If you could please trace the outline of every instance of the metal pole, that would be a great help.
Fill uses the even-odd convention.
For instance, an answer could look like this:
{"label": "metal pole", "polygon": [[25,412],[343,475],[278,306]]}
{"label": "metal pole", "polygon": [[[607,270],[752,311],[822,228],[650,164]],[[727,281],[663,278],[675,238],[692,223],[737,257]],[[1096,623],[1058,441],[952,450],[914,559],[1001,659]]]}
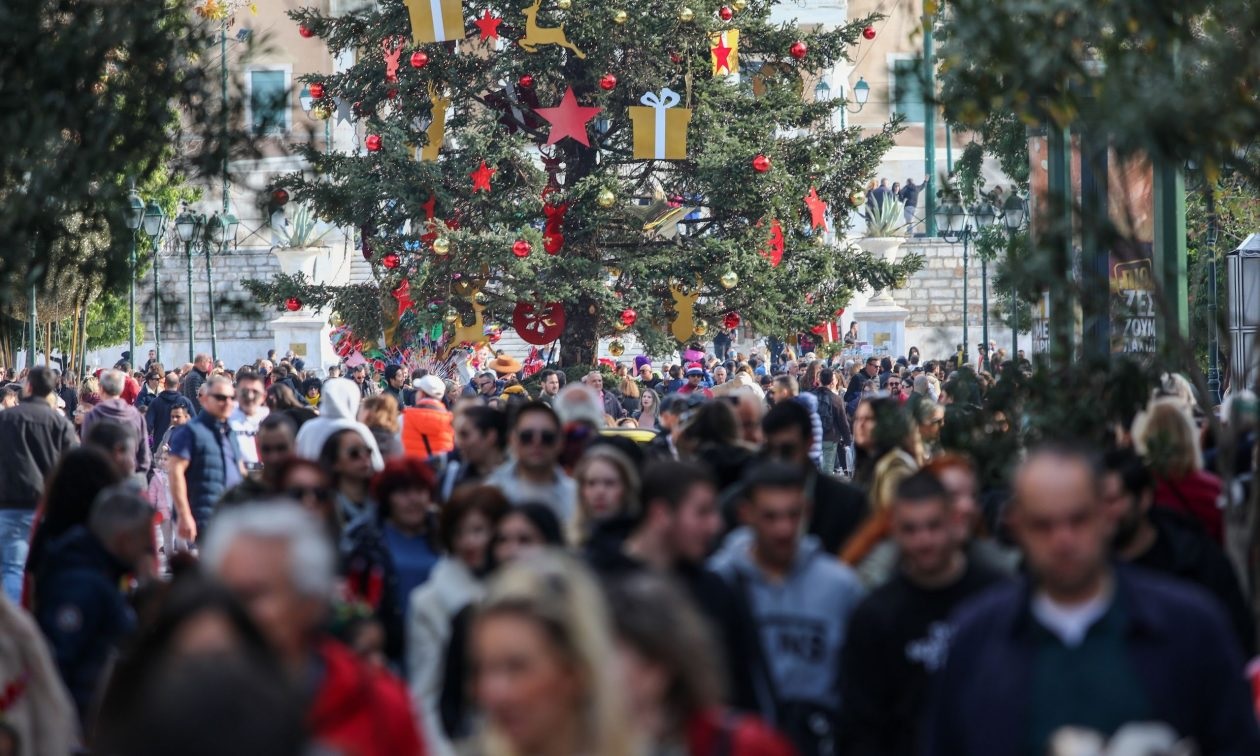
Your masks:
{"label": "metal pole", "polygon": [[37,326],[36,287],[33,283],[29,290],[28,323],[28,338],[27,367],[29,369],[35,367],[35,356],[37,341]]}
{"label": "metal pole", "polygon": [[133,232],[130,257],[129,294],[129,354],[133,370],[137,361],[136,352],[136,271],[137,239],[138,229]]}
{"label": "metal pole", "polygon": [[214,295],[213,282],[211,268],[211,250],[212,244],[208,241],[204,241],[206,265],[208,300],[209,320],[212,358],[217,362],[217,342],[216,327],[214,307]]}
{"label": "metal pole", "polygon": [[1018,288],[1015,282],[1013,265],[1010,272],[1011,278],[1011,320],[1012,342],[1012,353],[1011,358],[1018,367],[1018,346],[1019,342],[1018,329],[1018,315],[1019,311],[1018,292]]}
{"label": "metal pole", "polygon": [[926,221],[927,237],[933,237],[937,235],[935,212],[936,208],[935,119],[934,37],[934,13],[929,13],[929,2],[935,3],[931,0],[923,0],[924,46],[924,78],[926,83],[924,90],[925,117],[924,130],[926,172],[931,182],[926,193]]}
{"label": "metal pole", "polygon": [[1071,142],[1069,129],[1050,125],[1048,129],[1048,209],[1052,215],[1047,227],[1048,232],[1055,241],[1051,268],[1054,284],[1049,288],[1050,306],[1050,353],[1056,366],[1064,366],[1070,360],[1074,350],[1074,308],[1072,290],[1072,212],[1073,192],[1071,180]]}
{"label": "metal pole", "polygon": [[228,20],[225,15],[221,22],[220,40],[221,56],[221,97],[222,141],[220,147],[221,151],[223,210],[224,215],[228,214],[229,202],[228,153],[227,147],[229,126],[228,119],[228,84],[227,51],[226,41],[227,37]]}
{"label": "metal pole", "polygon": [[[987,350],[990,343],[989,326],[988,281],[987,272],[987,257],[982,257],[982,326],[983,342]],[[989,354],[988,359],[990,363],[990,371],[994,370],[992,362],[994,355]]]}
{"label": "metal pole", "polygon": [[970,360],[969,341],[969,301],[968,297],[969,283],[969,254],[970,230],[965,230],[962,235],[964,249],[963,254],[964,276],[963,299],[963,348],[964,360]]}
{"label": "metal pole", "polygon": [[194,345],[193,286],[192,253],[192,241],[185,242],[187,266],[187,314],[188,336],[189,340],[188,347],[188,362],[193,363],[195,355]]}
{"label": "metal pole", "polygon": [[947,175],[952,177],[953,173],[952,144],[951,126],[948,121],[944,121],[945,148],[946,152]]}
{"label": "metal pole", "polygon": [[1213,406],[1221,403],[1219,355],[1219,325],[1217,321],[1218,311],[1217,257],[1215,251],[1218,233],[1214,186],[1208,186],[1207,199],[1208,210],[1207,225],[1208,279],[1209,292],[1208,303],[1208,364],[1207,387]]}
{"label": "metal pole", "polygon": [[158,256],[160,244],[160,238],[153,240],[152,263],[153,267],[154,313],[154,334],[156,358],[157,362],[161,363],[160,311],[161,307],[159,288]]}

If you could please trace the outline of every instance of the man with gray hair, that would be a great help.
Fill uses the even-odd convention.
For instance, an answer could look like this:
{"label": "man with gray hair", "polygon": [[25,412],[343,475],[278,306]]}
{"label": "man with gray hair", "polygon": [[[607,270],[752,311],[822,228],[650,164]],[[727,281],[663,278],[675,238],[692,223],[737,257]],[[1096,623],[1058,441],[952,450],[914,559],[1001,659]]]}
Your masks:
{"label": "man with gray hair", "polygon": [[77,525],[51,543],[36,578],[36,619],[51,648],[62,679],[73,698],[82,719],[88,713],[106,669],[122,643],[134,631],[135,619],[119,586],[125,575],[152,575],[154,566],[153,509],[141,496],[121,485],[103,490],[92,504],[87,525]]}
{"label": "man with gray hair", "polygon": [[269,503],[226,510],[216,519],[206,541],[201,565],[239,597],[255,623],[275,650],[291,681],[307,690],[315,683],[308,716],[315,746],[338,752],[351,752],[365,756],[418,756],[423,750],[404,687],[390,675],[357,659],[349,649],[324,634],[323,629],[335,582],[335,550],[319,520],[293,503]]}
{"label": "man with gray hair", "polygon": [[202,385],[199,398],[202,410],[193,420],[177,428],[170,436],[167,469],[173,507],[178,519],[178,536],[186,542],[194,542],[213,514],[224,491],[240,483],[243,477],[242,457],[236,437],[227,423],[235,404],[235,387],[226,376],[213,375]]}
{"label": "man with gray hair", "polygon": [[101,393],[103,400],[84,416],[81,432],[86,436],[96,422],[107,420],[126,426],[132,429],[137,439],[134,472],[147,472],[151,463],[151,450],[147,442],[148,436],[147,424],[143,415],[130,404],[120,397],[126,386],[126,375],[118,370],[107,370],[101,374],[99,381]]}

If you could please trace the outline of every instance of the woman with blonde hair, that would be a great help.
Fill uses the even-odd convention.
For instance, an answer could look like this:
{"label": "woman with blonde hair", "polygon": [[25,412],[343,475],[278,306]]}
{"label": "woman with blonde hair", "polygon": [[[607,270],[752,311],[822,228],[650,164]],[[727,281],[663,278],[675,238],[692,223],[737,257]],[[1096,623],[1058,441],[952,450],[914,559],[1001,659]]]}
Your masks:
{"label": "woman with blonde hair", "polygon": [[390,394],[381,394],[365,397],[361,402],[358,414],[358,420],[370,429],[383,457],[389,459],[402,456],[403,450],[400,438],[399,409],[397,401]]}
{"label": "woman with blonde hair", "polygon": [[1154,399],[1143,413],[1139,413],[1133,424],[1133,437],[1137,450],[1146,460],[1157,481],[1154,503],[1197,520],[1217,543],[1223,542],[1223,515],[1218,503],[1222,488],[1219,478],[1203,470],[1198,431],[1182,395]]}
{"label": "woman with blonde hair", "polygon": [[659,426],[660,396],[654,389],[643,389],[640,399],[640,410],[633,416],[637,421],[637,427],[641,428],[657,430]]}
{"label": "woman with blonde hair", "polygon": [[554,551],[532,555],[507,565],[492,581],[473,622],[470,638],[474,696],[485,718],[476,753],[486,756],[634,756],[642,752],[630,727],[618,665],[613,663],[616,652],[606,601],[590,572],[579,562]]}
{"label": "woman with blonde hair", "polygon": [[632,417],[641,410],[641,394],[639,384],[628,374],[621,377],[619,383],[619,390],[621,397],[621,403],[627,415]]}
{"label": "woman with blonde hair", "polygon": [[578,505],[571,542],[583,545],[601,524],[617,519],[637,516],[639,509],[640,479],[636,466],[626,454],[609,444],[596,444],[587,449],[575,467],[573,477],[578,487]]}

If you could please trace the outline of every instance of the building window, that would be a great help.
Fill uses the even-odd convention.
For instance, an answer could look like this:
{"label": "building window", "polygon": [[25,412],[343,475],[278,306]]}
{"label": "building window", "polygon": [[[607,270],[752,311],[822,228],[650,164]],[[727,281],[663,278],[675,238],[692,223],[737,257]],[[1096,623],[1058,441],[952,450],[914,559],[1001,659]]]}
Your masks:
{"label": "building window", "polygon": [[290,115],[288,71],[273,69],[257,69],[248,71],[249,95],[248,99],[249,109],[248,117],[252,132],[258,135],[269,135],[284,134],[288,132]]}
{"label": "building window", "polygon": [[925,111],[922,63],[918,58],[901,58],[892,60],[892,100],[895,112],[904,116],[907,122],[920,123],[925,122]]}

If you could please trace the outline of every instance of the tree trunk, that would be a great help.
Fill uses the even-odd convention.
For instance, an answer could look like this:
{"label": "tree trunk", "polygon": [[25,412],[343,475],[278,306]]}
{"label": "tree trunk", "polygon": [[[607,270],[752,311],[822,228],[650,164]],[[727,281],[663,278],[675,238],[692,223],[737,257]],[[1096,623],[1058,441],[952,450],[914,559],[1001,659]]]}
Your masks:
{"label": "tree trunk", "polygon": [[585,366],[592,366],[596,363],[598,354],[598,329],[599,315],[597,307],[590,297],[580,297],[577,301],[566,306],[566,325],[561,341],[559,364],[564,367]]}

